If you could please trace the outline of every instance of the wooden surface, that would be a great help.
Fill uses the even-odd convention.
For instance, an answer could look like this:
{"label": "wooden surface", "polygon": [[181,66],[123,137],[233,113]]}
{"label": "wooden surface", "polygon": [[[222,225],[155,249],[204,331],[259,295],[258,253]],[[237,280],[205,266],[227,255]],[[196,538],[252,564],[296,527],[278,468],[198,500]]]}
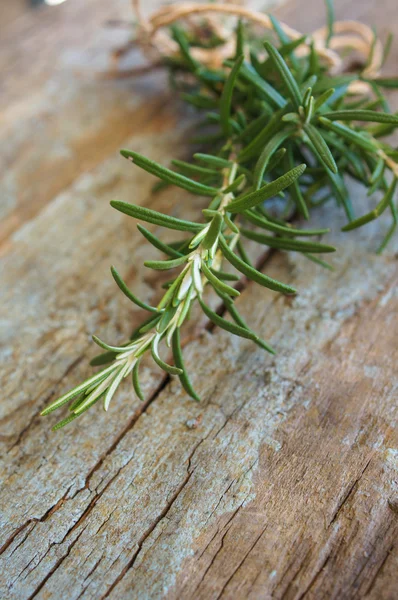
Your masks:
{"label": "wooden surface", "polygon": [[[92,73],[105,68],[109,49],[124,37],[101,26],[108,18],[129,16],[129,1],[71,0],[61,6],[26,15],[16,2],[0,42],[1,269],[1,567],[1,598],[38,598],[297,599],[398,599],[397,567],[398,497],[397,379],[398,297],[397,239],[382,258],[372,253],[388,227],[383,220],[350,235],[340,233],[341,215],[331,209],[317,212],[313,225],[333,225],[328,241],[339,244],[332,274],[292,254],[275,253],[264,262],[266,273],[299,287],[300,293],[293,301],[249,283],[238,303],[250,323],[279,351],[272,358],[250,343],[217,330],[196,329],[185,353],[203,403],[197,405],[148,361],[143,370],[146,403],[140,403],[126,384],[107,414],[95,409],[59,433],[49,431],[59,416],[41,419],[38,412],[52,399],[89,374],[88,360],[95,352],[89,337],[95,331],[107,340],[122,341],[142,317],[117,292],[107,269],[114,263],[140,296],[150,301],[156,292],[156,276],[141,267],[144,251],[132,220],[109,208],[109,199],[130,200],[186,217],[198,211],[202,201],[174,191],[151,196],[152,179],[117,156],[120,146],[133,148],[161,161],[188,154],[186,139],[194,117],[171,98],[161,74],[138,81],[108,82]],[[398,29],[395,0],[340,2],[336,2],[338,17],[358,18],[382,28]],[[306,32],[323,23],[323,7],[300,1],[284,5],[277,13]],[[354,189],[355,205],[364,213],[370,202]],[[398,48],[396,43],[389,65],[397,64]]]}

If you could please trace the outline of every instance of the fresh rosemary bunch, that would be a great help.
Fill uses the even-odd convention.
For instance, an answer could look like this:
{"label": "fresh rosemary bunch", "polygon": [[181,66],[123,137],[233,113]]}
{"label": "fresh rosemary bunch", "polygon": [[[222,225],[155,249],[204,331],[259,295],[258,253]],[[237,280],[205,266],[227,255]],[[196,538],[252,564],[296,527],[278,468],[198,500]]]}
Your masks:
{"label": "fresh rosemary bunch", "polygon": [[[257,242],[261,247],[300,252],[315,262],[328,266],[318,255],[336,250],[316,239],[328,230],[297,229],[287,221],[294,212],[307,220],[313,207],[333,201],[346,212],[347,223],[343,229],[347,231],[366,224],[388,209],[393,221],[379,251],[385,247],[397,226],[397,210],[393,200],[398,178],[398,151],[381,140],[398,126],[398,116],[390,112],[381,88],[397,86],[397,79],[368,79],[365,71],[332,75],[310,39],[304,36],[294,40],[288,38],[275,18],[271,17],[277,45],[249,34],[246,42],[242,22],[238,24],[234,51],[221,67],[210,68],[195,58],[191,48],[203,46],[203,41],[187,30],[172,26],[172,36],[179,49],[178,53],[165,59],[174,85],[183,92],[182,97],[203,112],[206,135],[195,139],[203,146],[203,152],[194,154],[192,162],[172,161],[172,170],[128,149],[120,153],[136,166],[155,176],[164,184],[175,185],[190,193],[209,198],[209,203],[196,222],[179,219],[141,206],[113,200],[112,207],[143,222],[186,233],[186,239],[167,244],[139,223],[138,231],[167,258],[162,260],[144,262],[146,267],[160,271],[171,270],[173,274],[157,307],[150,306],[136,297],[113,266],[112,274],[118,287],[135,304],[150,314],[124,345],[112,346],[93,336],[94,340],[105,352],[93,359],[92,365],[104,367],[88,379],[51,403],[41,414],[48,414],[70,401],[70,414],[53,428],[58,430],[101,400],[106,411],[121,381],[130,375],[137,395],[143,401],[139,380],[139,367],[142,357],[150,352],[157,365],[168,374],[178,376],[186,392],[195,400],[199,399],[192,386],[181,355],[180,330],[189,317],[192,305],[197,302],[209,320],[233,334],[249,339],[271,354],[274,350],[253,332],[236,309],[233,301],[240,293],[232,285],[241,275],[280,294],[296,294],[295,289],[260,272],[252,264],[245,250],[245,239]],[[371,213],[355,216],[346,184],[347,176],[359,181],[370,193],[381,192],[381,199]],[[218,294],[231,318],[227,320],[212,310],[206,301],[205,286],[210,286]],[[172,348],[173,366],[162,358],[161,345]],[[359,96],[355,90],[357,83],[367,86],[374,96]],[[230,263],[239,276],[225,270],[224,263]],[[221,44],[214,36],[207,44]]]}

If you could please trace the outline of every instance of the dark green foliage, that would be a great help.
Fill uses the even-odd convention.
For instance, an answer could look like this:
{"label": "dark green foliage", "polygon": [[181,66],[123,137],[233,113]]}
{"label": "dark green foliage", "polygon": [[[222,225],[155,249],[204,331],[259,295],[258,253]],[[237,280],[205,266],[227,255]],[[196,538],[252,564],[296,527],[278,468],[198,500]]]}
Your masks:
{"label": "dark green foliage", "polygon": [[[242,22],[238,23],[235,49],[222,69],[212,69],[199,63],[192,52],[192,41],[183,29],[174,26],[172,33],[181,54],[167,63],[173,74],[189,75],[180,85],[182,98],[204,113],[204,124],[199,126],[203,148],[191,161],[171,160],[171,169],[130,150],[121,150],[122,155],[164,183],[210,199],[195,222],[179,218],[126,202],[112,201],[111,205],[122,213],[155,226],[186,233],[183,240],[166,242],[138,223],[138,229],[147,241],[166,256],[166,260],[147,260],[145,266],[160,271],[177,269],[163,285],[165,291],[156,308],[138,299],[112,266],[112,274],[119,288],[135,305],[152,313],[134,332],[130,340],[120,346],[111,346],[94,336],[94,341],[106,351],[93,359],[91,365],[103,367],[100,371],[49,405],[41,414],[47,414],[70,401],[70,415],[56,425],[57,429],[69,423],[98,401],[103,401],[106,411],[120,382],[130,374],[136,395],[144,401],[139,381],[139,364],[144,354],[150,353],[156,363],[167,375],[178,375],[184,389],[194,400],[200,400],[191,383],[183,359],[180,340],[180,329],[190,316],[192,306],[196,301],[211,322],[232,334],[251,340],[266,351],[273,353],[272,347],[249,328],[233,302],[240,292],[231,285],[242,276],[277,293],[296,294],[295,288],[270,277],[253,266],[245,244],[247,240],[258,243],[260,253],[269,248],[298,252],[324,268],[333,268],[317,255],[334,252],[336,248],[315,239],[329,231],[324,229],[300,229],[289,224],[286,217],[295,212],[307,219],[316,206],[333,201],[339,210],[344,210],[348,221],[343,230],[348,231],[367,224],[389,209],[391,225],[379,249],[383,250],[396,229],[398,221],[396,201],[398,151],[380,140],[398,127],[398,115],[390,113],[381,88],[398,87],[398,79],[380,77],[369,82],[374,98],[350,97],[350,82],[367,79],[362,74],[330,75],[311,42],[308,54],[303,55],[295,50],[309,41],[304,37],[291,42],[276,19],[271,18],[278,47],[265,40],[266,58],[259,58],[260,41],[246,34]],[[346,183],[347,176],[356,179],[371,193],[380,193],[381,197],[373,210],[359,217],[354,215]],[[224,302],[222,311],[229,314],[229,320],[205,301],[205,289],[208,284]],[[332,1],[327,0],[328,41],[333,34],[334,16]],[[174,366],[162,359],[159,353],[159,343],[174,357]],[[239,276],[228,271],[228,265],[237,271]]]}

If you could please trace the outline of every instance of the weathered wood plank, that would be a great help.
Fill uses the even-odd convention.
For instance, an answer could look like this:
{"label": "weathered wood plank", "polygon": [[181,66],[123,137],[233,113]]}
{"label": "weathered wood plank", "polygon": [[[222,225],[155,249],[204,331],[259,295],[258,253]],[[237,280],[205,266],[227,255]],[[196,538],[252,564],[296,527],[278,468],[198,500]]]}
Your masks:
{"label": "weathered wood plank", "polygon": [[[222,598],[396,598],[396,565],[398,440],[396,430],[398,302],[396,244],[384,258],[372,253],[383,234],[383,223],[375,223],[349,236],[339,233],[340,217],[334,214],[332,240],[342,248],[334,260],[336,272],[325,272],[300,257],[276,254],[264,265],[268,274],[300,286],[300,294],[292,301],[249,284],[240,303],[243,314],[279,351],[271,358],[246,341],[233,339],[221,331],[205,332],[187,347],[187,363],[195,366],[194,384],[205,399],[200,406],[187,399],[175,381],[165,385],[149,361],[143,373],[148,402],[140,406],[126,387],[107,416],[96,411],[57,435],[47,430],[56,417],[41,421],[37,413],[53,393],[60,393],[87,373],[88,333],[99,328],[104,338],[121,340],[142,315],[128,310],[107,274],[108,264],[115,263],[144,298],[151,299],[155,280],[140,268],[143,251],[131,221],[109,209],[107,200],[115,196],[187,214],[185,194],[150,195],[151,179],[117,157],[106,158],[112,148],[90,165],[90,174],[75,172],[72,185],[65,178],[61,194],[15,233],[4,250],[2,279],[4,338],[2,381],[2,440],[5,456],[1,466],[2,545],[2,598],[58,598],[64,589],[68,598]],[[156,106],[167,106],[133,138],[128,130],[124,142],[161,160],[179,150],[188,122],[176,123],[175,112],[161,96]],[[316,224],[330,224],[330,210],[316,214]],[[368,200],[354,193],[364,212]],[[197,418],[197,428],[191,428],[190,420]],[[390,3],[384,0],[387,18]]]}
{"label": "weathered wood plank", "polygon": [[153,89],[160,89],[161,80],[155,83],[153,79],[130,81],[108,81],[102,76],[110,67],[110,52],[129,35],[128,29],[112,30],[107,28],[106,23],[112,16],[131,20],[130,2],[123,0],[116,3],[101,2],[67,3],[53,8],[42,6],[19,17],[11,28],[5,29],[0,46],[0,70],[2,74],[0,101],[0,163],[4,166],[0,178],[0,190],[2,201],[0,208],[0,244],[6,244],[10,235],[26,222],[33,218],[55,195],[70,185],[79,175],[93,168],[118,149],[124,141],[133,134],[162,130],[167,121],[155,118],[161,108]]}

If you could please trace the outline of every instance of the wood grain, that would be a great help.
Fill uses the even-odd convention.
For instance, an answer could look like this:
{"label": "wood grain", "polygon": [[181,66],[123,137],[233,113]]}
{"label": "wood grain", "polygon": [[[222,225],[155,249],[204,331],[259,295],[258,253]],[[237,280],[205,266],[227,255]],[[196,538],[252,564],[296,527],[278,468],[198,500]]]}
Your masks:
{"label": "wood grain", "polygon": [[[343,216],[333,211],[332,232],[327,240],[338,245],[332,274],[297,256],[274,253],[263,260],[266,273],[299,287],[300,293],[292,301],[248,283],[239,301],[241,313],[279,352],[272,358],[245,340],[233,339],[222,330],[198,328],[186,348],[186,360],[203,401],[199,406],[186,397],[175,380],[169,381],[148,360],[142,372],[146,401],[141,404],[125,386],[106,415],[97,410],[54,435],[49,429],[58,417],[39,418],[39,412],[50,399],[73,385],[88,373],[87,359],[95,352],[88,337],[96,330],[106,340],[122,341],[142,316],[116,293],[107,269],[114,263],[141,297],[151,302],[158,286],[157,277],[141,268],[145,250],[132,221],[109,208],[109,199],[130,200],[184,217],[198,212],[202,201],[175,190],[152,196],[152,179],[117,156],[118,146],[131,147],[161,161],[189,152],[185,141],[194,116],[175,104],[158,76],[121,84],[76,76],[76,63],[99,68],[105,33],[97,33],[103,18],[128,15],[128,2],[71,2],[46,15],[40,31],[32,14],[10,19],[8,38],[3,43],[26,80],[19,80],[10,65],[5,88],[1,151],[7,159],[0,183],[10,203],[3,205],[1,276],[1,461],[0,598],[65,598],[326,599],[356,598],[396,600],[397,595],[398,469],[397,409],[398,311],[396,240],[382,258],[373,254],[388,225],[382,220],[348,236],[339,232]],[[339,17],[357,17],[385,28],[396,23],[396,8],[392,0],[381,0],[375,9],[371,2],[336,3]],[[308,31],[322,22],[323,14],[292,2],[278,12],[293,25]],[[32,75],[27,67],[28,51],[37,46],[41,63]],[[371,204],[356,187],[351,191],[359,213]],[[331,225],[330,208],[317,212],[313,226]],[[28,38],[26,49],[10,42],[18,34]],[[61,34],[56,35],[55,21],[62,18]],[[63,59],[48,58],[62,47]],[[54,103],[60,89],[66,97]]]}

